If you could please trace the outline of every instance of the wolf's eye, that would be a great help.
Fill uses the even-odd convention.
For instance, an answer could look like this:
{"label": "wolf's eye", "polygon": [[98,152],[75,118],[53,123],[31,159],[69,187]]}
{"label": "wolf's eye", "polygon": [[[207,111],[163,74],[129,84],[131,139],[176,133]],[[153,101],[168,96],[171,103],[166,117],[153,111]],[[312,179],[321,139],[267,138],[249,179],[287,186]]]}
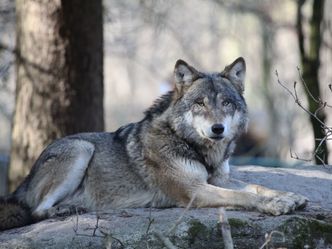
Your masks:
{"label": "wolf's eye", "polygon": [[226,107],[230,105],[232,103],[230,101],[226,100],[225,99],[222,103],[222,105]]}
{"label": "wolf's eye", "polygon": [[195,104],[200,105],[198,106],[204,107],[205,105],[204,100],[202,99],[197,99],[195,102]]}

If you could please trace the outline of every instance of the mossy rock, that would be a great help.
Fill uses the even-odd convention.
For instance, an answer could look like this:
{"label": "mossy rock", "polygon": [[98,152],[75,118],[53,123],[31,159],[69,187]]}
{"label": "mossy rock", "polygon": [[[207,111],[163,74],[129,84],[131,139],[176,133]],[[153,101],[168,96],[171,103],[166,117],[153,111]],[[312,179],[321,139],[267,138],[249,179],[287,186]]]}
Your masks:
{"label": "mossy rock", "polygon": [[[197,219],[193,219],[188,223],[189,227],[186,240],[188,244],[183,248],[193,248],[191,249],[199,248],[220,249],[224,248],[220,223],[216,219],[215,224],[206,224],[201,221]],[[230,218],[229,221],[230,226],[233,240],[234,240],[235,248],[246,248],[255,247],[258,242],[262,244],[264,240],[260,226],[247,220],[234,218]]]}
{"label": "mossy rock", "polygon": [[232,232],[233,236],[239,236],[239,237],[243,236],[247,236],[249,235],[255,237],[260,234],[261,234],[261,230],[259,226],[256,224],[243,219],[233,218],[231,218],[228,220],[231,227]]}
{"label": "mossy rock", "polygon": [[205,248],[218,249],[223,248],[223,243],[221,234],[219,226],[217,224],[217,220],[215,225],[207,225],[203,223],[199,220],[197,219],[193,219],[187,224],[189,224],[189,228],[187,233],[188,235],[186,241],[187,239],[188,244],[186,248],[191,248],[196,249],[200,248],[204,249]]}
{"label": "mossy rock", "polygon": [[[269,243],[269,248],[279,248],[277,247],[290,248],[310,248],[332,248],[332,224],[312,218],[297,216],[288,217],[284,215],[284,220],[279,226],[275,226],[272,230],[267,230],[268,226],[264,222],[235,218],[229,218],[229,223],[230,225],[235,248],[255,248],[264,244],[265,240],[265,236],[273,231],[279,231],[273,234],[273,237]],[[204,223],[200,220],[194,219],[189,222],[188,236],[186,237],[187,244],[181,248],[212,248],[224,248],[221,231],[220,223],[217,222],[213,225]]]}
{"label": "mossy rock", "polygon": [[301,248],[301,249],[306,247],[311,248],[328,248],[332,247],[332,224],[321,221],[315,219],[300,217],[293,217],[285,221],[285,223],[280,226],[278,230],[284,233],[285,237],[290,239],[285,240],[288,241],[288,248]]}

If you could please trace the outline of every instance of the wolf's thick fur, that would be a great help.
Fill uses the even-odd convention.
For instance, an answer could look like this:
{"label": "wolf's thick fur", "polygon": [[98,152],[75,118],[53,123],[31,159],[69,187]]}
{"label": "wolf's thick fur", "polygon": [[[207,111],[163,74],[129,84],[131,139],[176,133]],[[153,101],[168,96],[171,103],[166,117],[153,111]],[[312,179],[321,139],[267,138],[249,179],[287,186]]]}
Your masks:
{"label": "wolf's thick fur", "polygon": [[[143,120],[122,127],[113,133],[86,133],[69,136],[55,141],[46,148],[36,162],[29,175],[16,191],[12,194],[11,199],[26,205],[21,220],[15,220],[11,226],[8,221],[3,229],[25,225],[30,220],[26,210],[30,209],[35,220],[46,218],[77,208],[89,211],[105,211],[115,208],[184,206],[193,198],[193,206],[202,207],[235,206],[277,215],[287,213],[306,204],[306,199],[300,195],[272,190],[256,185],[252,185],[230,179],[228,160],[233,150],[235,141],[240,134],[246,130],[247,122],[247,109],[243,94],[244,89],[245,63],[243,58],[238,58],[221,73],[202,73],[181,60],[177,61],[174,72],[174,90],[163,96],[146,112]],[[6,212],[0,212],[0,220],[9,221],[14,214]],[[10,202],[16,209],[17,204]]]}

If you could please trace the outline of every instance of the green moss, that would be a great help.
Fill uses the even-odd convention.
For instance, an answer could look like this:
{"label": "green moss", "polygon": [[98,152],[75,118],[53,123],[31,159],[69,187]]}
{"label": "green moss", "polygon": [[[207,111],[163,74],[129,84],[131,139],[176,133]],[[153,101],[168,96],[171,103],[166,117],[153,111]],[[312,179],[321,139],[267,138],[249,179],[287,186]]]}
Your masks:
{"label": "green moss", "polygon": [[232,228],[237,228],[235,229],[244,228],[248,226],[249,226],[248,222],[244,221],[240,219],[233,218],[229,218],[228,221],[231,227]]}
{"label": "green moss", "polygon": [[232,235],[234,238],[239,237],[237,238],[242,238],[248,236],[249,234],[250,238],[257,238],[259,237],[261,233],[261,229],[259,225],[248,221],[246,220],[234,218],[230,218],[228,219],[231,229]]}
{"label": "green moss", "polygon": [[205,238],[209,236],[209,233],[207,227],[198,220],[195,220],[195,219],[190,222],[190,226],[188,230],[189,243],[191,244],[194,243],[195,239],[198,237],[205,237]]}
{"label": "green moss", "polygon": [[332,243],[332,224],[330,224],[316,220],[311,220],[308,225],[314,237],[318,237],[323,236],[326,242],[328,243]]}
{"label": "green moss", "polygon": [[189,227],[187,233],[188,234],[186,239],[187,243],[183,248],[200,249],[206,249],[204,248],[213,249],[218,249],[223,248],[223,244],[222,237],[220,229],[220,225],[219,225],[216,220],[215,222],[206,224],[197,219],[193,219],[188,223]]}
{"label": "green moss", "polygon": [[293,238],[293,243],[292,248],[302,248],[306,245],[308,245],[312,248],[314,248],[318,240],[321,240],[325,242],[325,244],[332,244],[332,224],[326,223],[321,221],[310,219],[295,217],[288,220],[280,227],[280,231],[284,232],[287,237]]}

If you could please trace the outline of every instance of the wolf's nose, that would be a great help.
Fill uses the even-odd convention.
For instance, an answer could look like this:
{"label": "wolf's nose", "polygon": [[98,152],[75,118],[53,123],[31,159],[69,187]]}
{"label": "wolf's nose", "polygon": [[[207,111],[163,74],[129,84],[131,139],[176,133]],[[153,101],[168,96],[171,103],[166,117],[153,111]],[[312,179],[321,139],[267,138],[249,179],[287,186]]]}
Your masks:
{"label": "wolf's nose", "polygon": [[211,129],[213,133],[217,135],[221,135],[224,131],[225,129],[223,125],[224,124],[214,124]]}

